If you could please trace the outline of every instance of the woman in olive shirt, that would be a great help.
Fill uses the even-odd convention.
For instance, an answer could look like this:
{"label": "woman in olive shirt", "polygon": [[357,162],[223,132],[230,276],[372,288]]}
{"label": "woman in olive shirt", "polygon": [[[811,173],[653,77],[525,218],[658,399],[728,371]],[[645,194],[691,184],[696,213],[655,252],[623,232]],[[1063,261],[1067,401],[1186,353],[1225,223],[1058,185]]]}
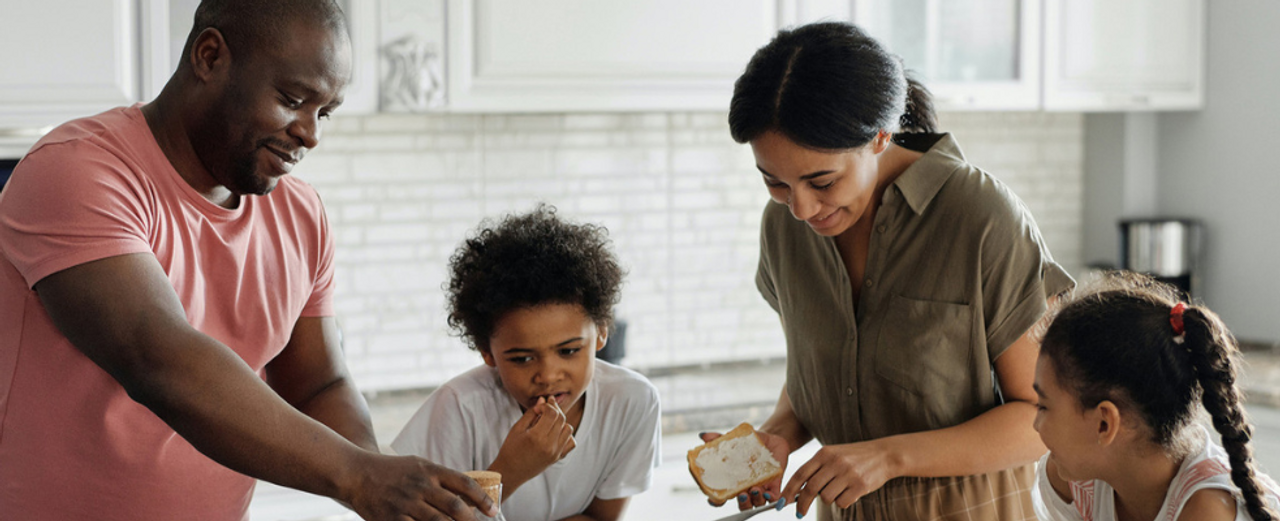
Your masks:
{"label": "woman in olive shirt", "polygon": [[1030,500],[1034,460],[1046,450],[1031,427],[1035,412],[1032,382],[1038,346],[1029,331],[1046,310],[1048,299],[1070,288],[1073,280],[1052,260],[1026,207],[1004,184],[967,162],[950,134],[938,134],[927,91],[906,79],[899,60],[853,25],[826,22],[784,31],[757,52],[736,84],[728,121],[735,141],[750,144],[772,200],[763,213],[758,288],[780,316],[788,344],[787,380],[774,413],[758,430],[781,459],[815,437],[824,446],[782,487],[780,480],[739,499],[741,509],[781,497],[795,503],[803,516],[820,497],[819,519],[941,520],[946,519],[1035,519]]}

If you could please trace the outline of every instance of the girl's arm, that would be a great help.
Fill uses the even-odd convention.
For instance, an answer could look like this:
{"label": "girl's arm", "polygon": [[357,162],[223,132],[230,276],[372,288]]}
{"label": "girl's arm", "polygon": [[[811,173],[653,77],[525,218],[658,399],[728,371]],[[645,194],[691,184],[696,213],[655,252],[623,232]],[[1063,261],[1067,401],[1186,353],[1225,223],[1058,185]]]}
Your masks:
{"label": "girl's arm", "polygon": [[1033,461],[1047,450],[1032,427],[1035,414],[1034,370],[1039,347],[1030,329],[996,359],[995,366],[1005,403],[961,424],[948,428],[887,437],[865,442],[823,447],[810,461],[798,469],[782,492],[782,497],[792,498],[799,494],[798,505],[803,514],[820,490],[823,499],[845,509],[862,496],[881,487],[888,480],[903,476],[926,477],[963,476],[997,471]]}
{"label": "girl's arm", "polygon": [[617,521],[621,519],[630,498],[627,497],[623,498],[606,500],[595,497],[586,510],[581,514],[566,518],[560,521]]}

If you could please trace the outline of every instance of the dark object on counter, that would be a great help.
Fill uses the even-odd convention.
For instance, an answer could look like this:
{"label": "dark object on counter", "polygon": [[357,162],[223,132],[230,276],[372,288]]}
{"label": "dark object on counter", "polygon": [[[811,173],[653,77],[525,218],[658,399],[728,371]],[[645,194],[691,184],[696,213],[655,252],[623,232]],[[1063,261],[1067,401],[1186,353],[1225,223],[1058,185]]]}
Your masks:
{"label": "dark object on counter", "polygon": [[618,366],[626,353],[625,345],[627,324],[625,320],[614,320],[612,327],[604,347],[597,352],[597,358],[601,359]]}
{"label": "dark object on counter", "polygon": [[1198,288],[1198,272],[1203,230],[1203,225],[1199,221],[1188,219],[1164,218],[1148,218],[1144,219],[1124,219],[1119,222],[1120,234],[1120,267],[1127,270],[1144,273],[1180,289],[1184,297],[1195,295]]}

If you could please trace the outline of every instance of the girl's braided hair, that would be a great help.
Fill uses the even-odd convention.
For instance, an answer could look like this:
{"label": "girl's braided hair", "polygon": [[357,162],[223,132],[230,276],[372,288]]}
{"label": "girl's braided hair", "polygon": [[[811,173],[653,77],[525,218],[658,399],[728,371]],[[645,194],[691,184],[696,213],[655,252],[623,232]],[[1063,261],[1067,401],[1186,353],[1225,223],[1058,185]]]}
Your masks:
{"label": "girl's braided hair", "polygon": [[1120,408],[1137,412],[1151,432],[1151,441],[1172,454],[1184,457],[1188,450],[1183,431],[1193,422],[1199,401],[1210,415],[1230,460],[1232,479],[1244,497],[1248,512],[1255,521],[1278,520],[1280,516],[1266,504],[1254,464],[1250,442],[1253,432],[1244,412],[1242,394],[1236,383],[1237,342],[1216,314],[1201,305],[1188,305],[1183,312],[1183,335],[1176,334],[1171,323],[1171,310],[1182,300],[1176,289],[1146,276],[1117,271],[1106,275],[1059,308],[1045,332],[1041,352],[1050,358],[1060,381],[1077,394],[1083,407],[1091,408],[1108,399]]}

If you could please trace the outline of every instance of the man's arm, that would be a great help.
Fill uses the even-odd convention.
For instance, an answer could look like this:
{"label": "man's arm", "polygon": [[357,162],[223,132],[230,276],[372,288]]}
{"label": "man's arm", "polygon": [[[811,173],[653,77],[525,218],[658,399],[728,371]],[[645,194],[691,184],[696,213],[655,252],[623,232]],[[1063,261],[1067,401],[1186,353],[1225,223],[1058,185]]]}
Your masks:
{"label": "man's arm", "polygon": [[352,382],[343,357],[339,331],[335,319],[331,317],[302,317],[296,324],[290,339],[283,351],[266,366],[267,384],[287,402],[308,416],[320,422],[353,443],[367,450],[377,452],[378,448],[372,427],[367,404]]}
{"label": "man's arm", "polygon": [[[361,449],[331,429],[293,408],[254,373],[231,349],[191,327],[163,269],[150,254],[131,254],[107,258],[63,270],[38,281],[34,288],[55,325],[77,348],[119,382],[131,398],[149,408],[202,453],[233,470],[282,485],[338,499],[354,506],[365,519],[432,519],[436,511],[467,521],[474,519],[459,494],[488,509],[491,504],[474,481],[415,457],[394,458]],[[327,392],[317,392],[308,397],[291,396],[310,409],[334,399]],[[347,422],[319,413],[349,436],[360,438],[359,427],[353,432]],[[289,378],[294,371],[282,371],[278,378]],[[330,407],[318,406],[319,411],[331,411]]]}

